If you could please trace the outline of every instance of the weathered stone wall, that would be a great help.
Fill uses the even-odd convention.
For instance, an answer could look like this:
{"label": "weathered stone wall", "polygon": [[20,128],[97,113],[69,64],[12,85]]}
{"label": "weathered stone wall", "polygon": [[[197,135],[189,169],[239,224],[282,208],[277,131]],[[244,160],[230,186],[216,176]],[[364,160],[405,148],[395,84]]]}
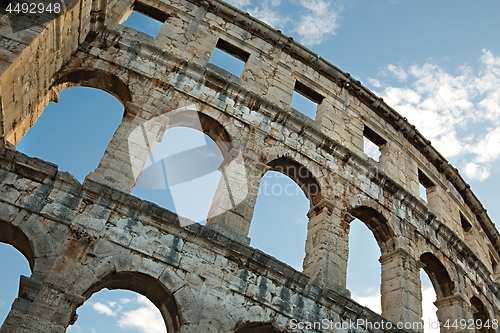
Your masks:
{"label": "weathered stone wall", "polygon": [[[290,331],[289,320],[312,321],[364,318],[380,322],[382,318],[352,301],[346,286],[349,222],[358,217],[373,232],[382,252],[382,316],[394,322],[420,322],[422,313],[419,270],[424,267],[437,291],[438,320],[471,319],[482,303],[488,318],[498,319],[500,310],[497,267],[500,245],[499,233],[464,180],[413,126],[357,81],[287,37],[223,2],[188,0],[143,0],[137,6],[167,18],[156,39],[120,25],[134,7],[134,1],[82,1],[60,18],[61,40],[68,40],[54,58],[54,48],[49,48],[52,23],[34,35],[18,53],[11,53],[0,74],[0,88],[4,140],[15,145],[34,122],[49,100],[66,87],[82,85],[103,89],[117,97],[125,106],[125,115],[96,170],[81,185],[69,174],[58,172],[55,166],[27,157],[6,146],[1,154],[0,240],[14,245],[30,260],[33,276],[21,280],[21,292],[0,332],[63,332],[74,319],[75,309],[102,287],[132,289],[150,298],[161,311],[170,332],[243,332]],[[238,189],[247,189],[245,200],[233,208],[227,183],[220,182],[206,226],[193,225],[182,228],[175,214],[129,195],[156,141],[166,129],[163,119],[171,119],[169,126],[189,126],[194,123],[176,119],[175,114],[183,109],[202,124],[202,130],[220,145],[227,166],[238,155],[246,177],[231,172]],[[286,170],[290,168],[306,171],[288,175],[300,185],[311,203],[303,273],[298,272],[249,246],[248,234],[260,180],[267,170]],[[219,38],[249,56],[240,78],[207,62]],[[289,106],[297,81],[320,98],[316,119],[310,119]],[[363,153],[363,137],[367,127],[382,140],[380,161],[374,161]],[[419,173],[428,185],[428,204],[419,198]],[[138,127],[145,132],[145,143],[129,139]],[[21,40],[20,34],[12,34],[11,41]],[[44,65],[30,67],[36,59]],[[10,33],[4,25],[0,35]]]}

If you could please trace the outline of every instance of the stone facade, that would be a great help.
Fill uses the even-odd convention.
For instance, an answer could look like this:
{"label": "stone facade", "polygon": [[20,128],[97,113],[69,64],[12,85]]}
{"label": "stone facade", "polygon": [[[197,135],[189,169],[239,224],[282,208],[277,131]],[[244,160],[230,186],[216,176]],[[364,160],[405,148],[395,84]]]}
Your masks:
{"label": "stone facade", "polygon": [[[36,24],[16,18],[17,30],[7,16],[0,17],[0,100],[2,144],[0,155],[0,241],[11,244],[27,256],[33,275],[21,278],[19,294],[0,332],[64,332],[76,319],[76,309],[100,289],[128,289],[146,295],[160,310],[169,332],[345,332],[341,329],[292,329],[291,322],[351,321],[419,323],[422,315],[419,271],[422,267],[430,277],[437,294],[438,320],[500,318],[499,264],[500,235],[467,183],[414,127],[359,82],[278,31],[219,0],[74,0],[59,17]],[[225,160],[221,169],[231,170],[231,164],[244,167],[227,172],[230,181],[219,185],[206,226],[184,224],[174,213],[129,195],[155,142],[166,129],[161,117],[170,119],[169,126],[189,126],[193,116],[206,134],[219,144]],[[72,175],[57,170],[57,166],[19,153],[14,148],[51,100],[57,100],[59,91],[72,86],[89,86],[109,92],[123,103],[126,112],[97,169],[80,184]],[[286,172],[303,189],[311,204],[303,272],[297,271],[249,245],[248,235],[260,179],[268,169]],[[353,301],[346,287],[349,224],[357,217],[372,231],[382,252],[382,317]],[[164,22],[157,38],[120,25],[134,9]],[[207,62],[217,44],[246,62],[240,78]],[[310,119],[290,107],[294,89],[318,103],[316,119]],[[382,154],[378,162],[366,156],[363,146],[364,136],[379,145]],[[128,139],[136,128],[145,130],[145,146]],[[395,332],[400,330],[363,326],[355,332]],[[427,188],[428,203],[419,198],[419,182]],[[184,109],[190,116],[176,120],[172,112]],[[474,330],[442,328],[442,332],[470,332]],[[244,200],[233,205],[237,193],[244,193]]]}

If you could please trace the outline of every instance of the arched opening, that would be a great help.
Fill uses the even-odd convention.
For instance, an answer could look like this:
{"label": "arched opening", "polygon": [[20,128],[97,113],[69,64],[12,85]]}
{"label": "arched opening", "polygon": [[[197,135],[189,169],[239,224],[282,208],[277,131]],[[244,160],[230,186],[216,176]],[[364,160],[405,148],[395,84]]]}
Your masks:
{"label": "arched opening", "polygon": [[379,260],[381,254],[380,249],[370,229],[359,219],[356,219],[350,223],[349,240],[349,251],[347,271],[347,289],[351,292],[351,296],[354,300],[375,312],[381,314],[381,296],[380,292],[381,278],[381,266]]}
{"label": "arched opening", "polygon": [[431,253],[425,253],[421,255],[420,260],[424,265],[423,269],[428,275],[436,293],[438,299],[444,298],[453,295],[454,284],[451,280],[447,271],[443,264]]}
{"label": "arched opening", "polygon": [[[118,100],[108,93],[94,88],[78,87],[61,91],[59,103],[50,103],[46,108],[35,124],[21,140],[17,146],[18,150],[30,156],[40,158],[58,165],[60,171],[68,171],[82,183],[86,176],[96,168],[102,156],[116,129],[121,122],[123,114],[123,107]],[[90,83],[95,83],[93,78]]]}
{"label": "arched opening", "polygon": [[429,277],[425,271],[422,268],[420,271],[420,276],[422,296],[422,319],[424,323],[424,333],[440,333],[439,322],[437,316],[437,308],[434,303],[436,302],[437,296],[431,281]]}
{"label": "arched opening", "polygon": [[309,199],[311,207],[319,200],[320,187],[316,180],[308,168],[304,166],[290,158],[285,157],[281,157],[272,161],[268,163],[268,166],[274,171],[280,172],[292,179],[302,190],[307,198]]}
{"label": "arched opening", "polygon": [[3,323],[11,308],[12,303],[18,296],[19,284],[21,275],[30,277],[34,264],[34,254],[31,244],[26,236],[18,229],[9,224],[4,222],[0,222],[0,267],[3,267],[0,271],[0,281],[2,281],[2,288],[0,288],[0,323]]}
{"label": "arched opening", "polygon": [[454,289],[454,284],[449,275],[445,267],[436,256],[430,253],[425,253],[420,256],[420,262],[422,263],[425,274],[421,272],[422,307],[422,311],[424,323],[424,331],[427,333],[435,333],[439,332],[439,325],[443,325],[448,319],[452,321],[455,320],[449,316],[454,313],[452,309],[454,305],[453,302],[439,302],[442,300],[453,295]]}
{"label": "arched opening", "polygon": [[131,92],[126,84],[116,76],[108,72],[94,68],[90,69],[85,69],[73,69],[61,72],[53,85],[55,93],[68,88],[80,86],[95,88],[106,92],[112,95],[121,102],[123,106],[132,100]]}
{"label": "arched opening", "polygon": [[[205,224],[214,194],[221,178],[221,173],[218,169],[224,158],[222,148],[227,150],[227,144],[215,142],[210,136],[198,130],[178,125],[185,123],[175,120],[168,125],[174,127],[165,131],[159,142],[155,143],[147,161],[133,189],[132,194],[155,203],[174,212],[183,217],[199,223]],[[221,132],[212,128],[204,127],[209,134],[213,129],[217,134]]]}
{"label": "arched opening", "polygon": [[28,262],[31,270],[34,268],[35,257],[33,248],[31,243],[26,235],[14,226],[4,221],[0,221],[0,243],[6,243],[11,245],[24,255]]}
{"label": "arched opening", "polygon": [[104,289],[95,293],[77,310],[78,317],[75,323],[69,326],[66,331],[67,333],[88,332],[116,332],[139,333],[166,333],[168,332],[160,312],[152,302],[144,296],[132,291],[120,289],[114,290],[108,290]]}
{"label": "arched opening", "polygon": [[267,163],[269,169],[262,178],[260,184],[249,235],[251,241],[251,245],[267,253],[288,264],[301,272],[304,264],[308,219],[307,214],[313,204],[320,197],[320,187],[311,172],[304,166],[290,158],[282,157]]}
{"label": "arched opening", "polygon": [[297,183],[283,173],[270,170],[262,177],[255,206],[249,234],[252,246],[288,264],[301,272],[305,255],[305,245],[307,234],[308,213],[310,204],[308,199]]}
{"label": "arched opening", "polygon": [[271,324],[267,323],[250,323],[242,326],[235,331],[235,333],[279,333],[281,332],[274,328]]}
{"label": "arched opening", "polygon": [[475,325],[475,331],[478,333],[490,333],[495,332],[492,326],[493,325],[487,312],[486,308],[483,303],[478,297],[475,296],[470,299],[470,301],[472,308],[472,313]]}
{"label": "arched opening", "polygon": [[350,213],[355,219],[350,223],[349,238],[349,250],[347,276],[347,288],[351,291],[353,299],[377,313],[382,313],[381,298],[381,280],[382,272],[379,260],[382,254],[390,252],[393,248],[392,241],[394,237],[394,233],[387,223],[387,219],[380,213],[371,207],[363,206],[359,206],[351,209]]}
{"label": "arched opening", "polygon": [[349,213],[354,217],[358,219],[365,224],[372,233],[382,253],[387,253],[394,249],[393,248],[394,233],[392,229],[388,226],[387,220],[381,213],[370,207],[364,206],[360,206],[353,208]]}
{"label": "arched opening", "polygon": [[[139,332],[170,333],[175,332],[180,328],[181,320],[177,305],[172,294],[162,283],[148,275],[136,272],[114,272],[89,288],[83,295],[88,300],[82,308],[82,314],[78,308],[79,318],[68,331],[81,329],[83,325],[87,326],[93,319],[92,315],[86,319],[82,319],[84,315],[99,313],[112,320],[114,325],[123,328],[135,328]],[[112,296],[109,292],[96,294],[105,288],[115,291]],[[158,324],[158,312],[163,321],[163,325]],[[135,295],[122,290],[132,291],[141,295]],[[132,308],[129,303],[133,304]]]}
{"label": "arched opening", "polygon": [[0,264],[3,268],[0,272],[0,281],[2,281],[2,288],[0,288],[0,327],[10,311],[13,301],[17,298],[18,294],[20,277],[21,275],[30,276],[31,272],[28,261],[27,261],[25,256],[13,246],[4,243],[0,243]]}

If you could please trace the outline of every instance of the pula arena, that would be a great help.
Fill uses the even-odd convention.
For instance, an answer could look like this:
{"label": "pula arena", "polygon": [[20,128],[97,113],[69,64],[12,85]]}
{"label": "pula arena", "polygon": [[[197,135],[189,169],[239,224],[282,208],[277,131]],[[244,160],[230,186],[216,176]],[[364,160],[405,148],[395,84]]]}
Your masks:
{"label": "pula arena", "polygon": [[[360,327],[353,329],[292,328],[289,322],[353,321],[422,322],[420,268],[429,275],[437,295],[437,317],[441,323],[456,319],[491,321],[500,317],[500,237],[484,208],[460,174],[411,124],[361,83],[285,35],[232,6],[218,0],[74,0],[65,4],[65,12],[55,18],[3,15],[0,19],[0,98],[2,145],[0,152],[0,240],[17,248],[28,259],[33,274],[21,277],[19,293],[0,332],[63,333],[77,318],[76,311],[92,294],[104,288],[132,290],[148,297],[160,310],[168,332],[420,332],[424,330]],[[74,86],[87,86],[107,91],[120,100],[125,108],[124,116],[97,168],[80,184],[71,174],[59,171],[56,165],[23,155],[14,148],[50,102],[57,100],[59,91]],[[202,130],[218,144],[225,158],[220,169],[224,175],[216,192],[206,225],[190,224],[172,212],[130,195],[152,148],[168,127],[189,126]],[[248,234],[260,180],[268,169],[286,173],[303,189],[310,203],[306,254],[302,273],[249,245]],[[373,232],[380,248],[382,311],[381,316],[353,301],[346,287],[349,225],[357,217]],[[134,9],[164,23],[157,38],[120,25]],[[240,78],[208,62],[215,47],[245,62]],[[317,103],[316,119],[311,119],[290,107],[294,90]],[[363,148],[364,137],[379,146],[381,156],[379,162],[367,157]],[[474,328],[441,328],[441,332],[475,332]],[[427,203],[418,196],[420,183],[427,189]],[[143,136],[130,140],[139,127]],[[490,327],[476,332],[496,332]]]}

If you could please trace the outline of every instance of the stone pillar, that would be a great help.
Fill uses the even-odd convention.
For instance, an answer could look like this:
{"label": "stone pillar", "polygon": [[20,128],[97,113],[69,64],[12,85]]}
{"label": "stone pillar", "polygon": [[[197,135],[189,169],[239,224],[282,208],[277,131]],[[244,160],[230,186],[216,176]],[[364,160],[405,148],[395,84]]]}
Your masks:
{"label": "stone pillar", "polygon": [[381,264],[382,277],[381,278],[381,290],[382,316],[394,322],[413,323],[422,322],[422,298],[420,276],[420,271],[421,265],[419,261],[413,258],[404,249],[398,249],[382,255],[379,260]]}
{"label": "stone pillar", "polygon": [[0,333],[64,333],[68,325],[76,322],[76,313],[72,310],[84,303],[85,298],[44,286],[43,283],[33,278],[29,278],[21,276],[18,296],[14,302],[8,315],[0,329]]}
{"label": "stone pillar", "polygon": [[257,162],[245,157],[237,150],[233,149],[218,169],[223,173],[215,194],[208,216],[206,226],[211,228],[241,243],[248,245],[250,242],[248,235],[258,194],[261,177],[270,169],[267,165]]}
{"label": "stone pillar", "polygon": [[104,155],[95,171],[86,177],[90,179],[127,193],[131,192],[149,157],[151,151],[158,138],[163,132],[168,121],[167,115],[155,117],[148,121],[145,121],[137,115],[140,113],[140,107],[128,102],[127,107],[127,115],[119,126],[105,151]]}
{"label": "stone pillar", "polygon": [[[473,320],[473,316],[469,304],[469,302],[460,295],[453,295],[439,299],[434,302],[435,305],[438,309],[436,313],[440,326],[440,333],[472,333],[476,331],[473,329],[468,329],[469,320]],[[447,328],[443,326],[448,321],[449,326],[453,324],[456,319],[458,322],[458,328],[452,327]],[[465,328],[460,328],[460,320],[465,321],[467,324]]]}
{"label": "stone pillar", "polygon": [[321,199],[315,206],[311,208],[308,214],[309,219],[308,228],[308,233],[306,243],[306,255],[304,261],[304,274],[310,277],[311,282],[321,287],[335,290],[347,296],[351,295],[346,289],[347,262],[348,260],[348,239],[350,226],[350,222],[354,219],[351,215],[342,214],[342,210],[335,206],[335,202],[325,199]]}

